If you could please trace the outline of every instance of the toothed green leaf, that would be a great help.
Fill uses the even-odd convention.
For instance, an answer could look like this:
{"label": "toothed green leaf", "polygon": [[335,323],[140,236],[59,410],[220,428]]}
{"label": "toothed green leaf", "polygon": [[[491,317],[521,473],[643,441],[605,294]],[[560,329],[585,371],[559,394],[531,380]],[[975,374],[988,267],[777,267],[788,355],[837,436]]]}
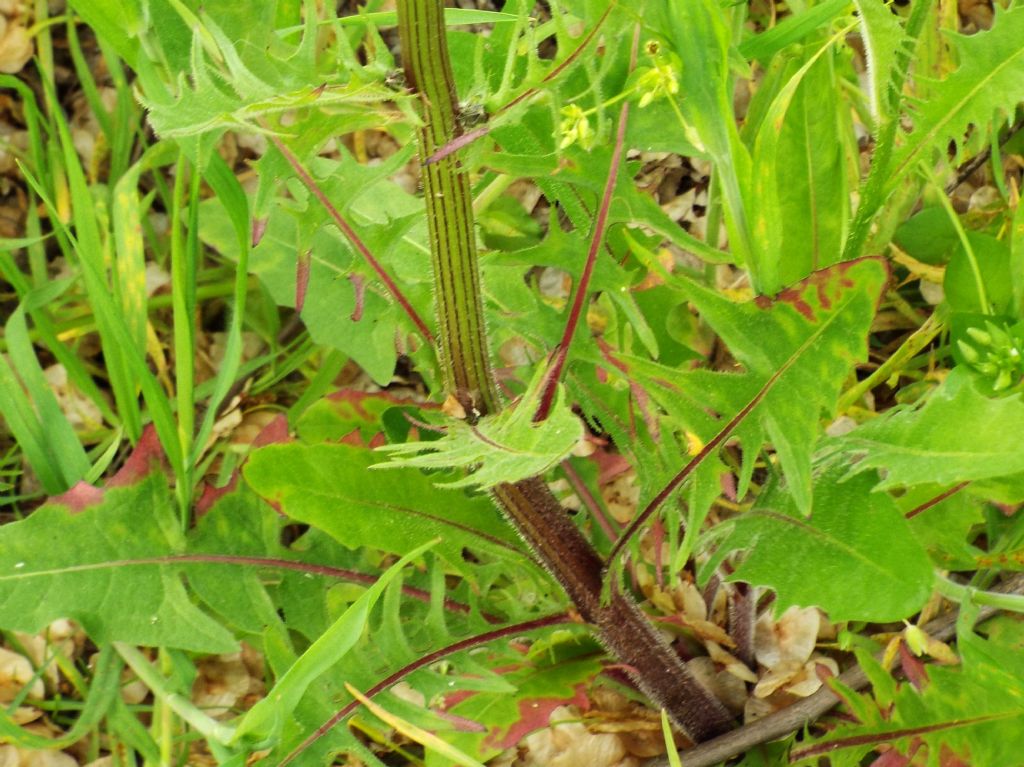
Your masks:
{"label": "toothed green leaf", "polygon": [[940,82],[933,82],[931,90],[934,96],[917,107],[911,115],[914,127],[903,146],[895,152],[889,183],[890,189],[919,162],[930,162],[937,152],[945,153],[951,141],[959,146],[972,126],[980,130],[986,130],[990,122],[999,116],[1011,115],[1024,98],[1024,14],[1024,6],[1018,5],[1005,12],[997,3],[992,29],[969,36],[956,35],[951,38],[961,67]]}
{"label": "toothed green leaf", "polygon": [[184,552],[186,543],[175,515],[170,493],[164,476],[155,473],[135,485],[107,490],[99,504],[75,513],[56,503],[44,506],[22,521],[0,527],[0,627],[34,633],[60,617],[78,620],[95,642],[120,641],[149,646],[173,647],[203,652],[230,652],[238,649],[234,636],[191,601],[183,583],[184,564],[162,560]]}
{"label": "toothed green leaf", "polygon": [[886,471],[878,490],[932,483],[941,485],[1006,476],[1024,471],[1024,454],[1019,436],[1024,432],[1024,401],[1020,395],[993,399],[980,393],[973,377],[964,368],[956,368],[950,373],[941,387],[935,390],[921,406],[901,408],[861,426],[832,443],[829,450],[849,456],[851,475],[880,467]]}
{"label": "toothed green leaf", "polygon": [[744,493],[753,469],[754,458],[765,443],[773,443],[789,488],[804,514],[811,511],[811,456],[824,419],[833,415],[839,391],[852,366],[866,354],[866,337],[887,272],[879,260],[869,259],[835,265],[780,293],[774,301],[763,299],[739,304],[703,286],[681,280],[676,283],[704,319],[726,343],[743,370],[739,372],[696,370],[652,377],[651,384],[662,390],[659,399],[705,444],[734,418],[740,418],[731,432],[741,440],[744,455],[739,492]]}
{"label": "toothed green leaf", "polygon": [[253,453],[244,469],[245,480],[261,495],[279,506],[289,517],[319,528],[349,548],[368,546],[399,554],[441,535],[443,539],[434,550],[455,565],[463,564],[463,550],[480,551],[525,565],[527,561],[512,531],[488,499],[436,487],[431,478],[413,468],[397,468],[392,472],[367,472],[378,456],[374,452],[341,444],[308,445],[295,443],[265,447]]}
{"label": "toothed green leaf", "polygon": [[831,471],[815,479],[812,515],[806,518],[800,514],[787,492],[766,492],[753,510],[722,526],[731,530],[719,547],[719,554],[724,550],[745,550],[729,579],[773,588],[777,595],[775,610],[778,615],[791,605],[821,607],[833,621],[858,620],[889,621],[902,619],[919,610],[931,592],[932,568],[928,556],[890,496],[871,492],[875,478],[866,475],[840,485],[841,469]]}
{"label": "toothed green leaf", "polygon": [[373,467],[387,469],[401,466],[423,468],[459,468],[473,470],[466,477],[440,484],[451,487],[476,487],[484,489],[542,474],[567,457],[583,435],[583,423],[565,403],[564,391],[560,387],[554,406],[547,419],[539,423],[532,422],[539,400],[539,391],[546,369],[541,365],[528,392],[514,405],[494,416],[484,417],[476,425],[457,420],[449,426],[447,434],[439,440],[389,445],[378,448],[392,456],[392,460]]}

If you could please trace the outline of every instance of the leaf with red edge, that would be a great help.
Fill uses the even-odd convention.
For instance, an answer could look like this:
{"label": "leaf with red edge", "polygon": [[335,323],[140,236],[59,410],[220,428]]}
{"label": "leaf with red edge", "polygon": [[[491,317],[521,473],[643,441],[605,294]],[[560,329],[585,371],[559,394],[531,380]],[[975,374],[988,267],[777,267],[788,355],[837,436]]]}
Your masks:
{"label": "leaf with red edge", "polygon": [[689,281],[673,277],[673,284],[684,294],[730,350],[742,369],[739,373],[704,370],[674,371],[654,365],[631,373],[645,378],[651,396],[704,444],[714,449],[732,436],[739,439],[744,450],[739,495],[746,493],[758,452],[765,443],[773,444],[790,490],[803,514],[811,511],[811,458],[823,421],[834,414],[840,389],[855,364],[867,355],[866,340],[888,272],[883,262],[874,257],[834,265],[814,274],[770,299],[764,296],[747,303],[735,303],[718,292]]}
{"label": "leaf with red edge", "polygon": [[551,713],[560,706],[573,705],[585,712],[590,706],[587,691],[589,684],[602,670],[602,655],[594,641],[577,633],[562,630],[537,643],[526,653],[506,664],[498,656],[487,659],[492,672],[500,673],[501,679],[514,687],[514,693],[507,690],[465,692],[445,698],[445,711],[488,725],[486,733],[463,733],[451,735],[458,746],[466,750],[478,749],[482,760],[514,746],[527,735],[548,726]]}
{"label": "leaf with red edge", "polygon": [[166,467],[166,458],[154,426],[150,424],[145,427],[139,440],[134,449],[118,471],[106,483],[102,489],[81,480],[64,493],[50,498],[50,503],[63,505],[73,512],[79,512],[102,502],[105,492],[111,488],[128,486],[134,484],[154,470]]}
{"label": "leaf with red edge", "polygon": [[58,618],[72,618],[79,622],[95,642],[120,641],[149,646],[173,647],[203,652],[232,652],[238,647],[231,633],[192,602],[182,580],[182,564],[167,560],[185,549],[186,544],[165,477],[155,472],[138,483],[105,489],[99,504],[72,512],[57,503],[46,504],[24,520],[0,527],[0,626],[4,628],[34,633]]}

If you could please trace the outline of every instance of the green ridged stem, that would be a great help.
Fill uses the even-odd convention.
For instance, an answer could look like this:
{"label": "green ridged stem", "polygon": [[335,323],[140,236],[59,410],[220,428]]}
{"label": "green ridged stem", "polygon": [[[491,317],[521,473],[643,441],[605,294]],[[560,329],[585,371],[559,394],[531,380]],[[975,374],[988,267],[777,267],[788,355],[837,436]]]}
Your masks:
{"label": "green ridged stem", "polygon": [[456,115],[458,107],[446,42],[443,3],[432,0],[401,0],[399,4],[399,28],[407,83],[421,96],[423,122],[418,132],[434,276],[440,359],[446,391],[455,396],[471,419],[499,409],[500,401],[491,371],[483,315],[471,193],[468,179],[454,154],[427,165],[425,160],[458,135]]}
{"label": "green ridged stem", "polygon": [[[491,369],[484,321],[469,182],[455,153],[437,154],[461,134],[456,118],[458,105],[446,42],[442,0],[398,0],[399,29],[406,82],[420,95],[422,124],[418,131],[434,275],[439,351],[446,393],[456,398],[470,420],[499,411],[501,404]],[[629,671],[640,688],[696,743],[732,728],[733,720],[719,700],[702,686],[629,596],[612,587],[608,601],[602,599],[604,562],[563,509],[540,476],[495,488],[493,497],[544,566],[563,587],[584,621],[594,626],[602,643]]]}

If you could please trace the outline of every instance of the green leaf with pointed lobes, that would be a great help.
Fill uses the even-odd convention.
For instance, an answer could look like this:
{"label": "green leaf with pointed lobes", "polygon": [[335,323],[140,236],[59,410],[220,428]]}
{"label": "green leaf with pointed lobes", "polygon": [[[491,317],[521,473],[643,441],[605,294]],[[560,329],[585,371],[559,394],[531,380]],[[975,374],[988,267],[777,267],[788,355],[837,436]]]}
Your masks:
{"label": "green leaf with pointed lobes", "polygon": [[833,443],[830,450],[856,458],[848,473],[853,474],[877,468],[885,469],[885,476],[878,486],[879,490],[923,484],[951,485],[958,482],[1004,477],[1024,471],[1024,454],[1019,436],[1024,432],[1024,399],[1019,395],[1000,398],[987,397],[979,391],[977,383],[966,369],[957,368],[950,373],[943,384],[919,407],[901,408],[863,425]]}
{"label": "green leaf with pointed lobes", "polygon": [[473,470],[468,476],[442,484],[448,487],[473,487],[488,489],[502,483],[513,482],[543,474],[569,455],[585,433],[582,422],[565,402],[565,392],[560,386],[555,404],[547,419],[539,423],[533,423],[539,393],[536,386],[544,378],[545,368],[540,366],[528,393],[514,406],[507,408],[494,416],[483,417],[476,425],[461,421],[452,422],[445,437],[434,441],[388,445],[378,449],[393,455],[391,462],[378,464],[373,468],[393,468],[403,466],[423,468],[461,468]]}
{"label": "green leaf with pointed lobes", "polygon": [[191,601],[182,579],[184,565],[162,560],[184,552],[185,544],[165,477],[156,472],[135,485],[107,490],[100,503],[75,514],[58,504],[47,504],[22,521],[0,527],[0,628],[35,633],[59,617],[77,620],[96,644],[113,641],[214,653],[232,652],[238,648],[233,635]]}
{"label": "green leaf with pointed lobes", "polygon": [[257,493],[276,505],[290,518],[315,526],[349,548],[367,546],[400,555],[439,536],[443,538],[434,550],[459,570],[468,569],[461,554],[465,548],[529,567],[529,560],[516,536],[489,499],[436,487],[431,477],[413,468],[397,468],[392,472],[367,472],[378,457],[373,451],[342,444],[307,445],[292,443],[265,447],[253,453],[243,470],[244,478]]}
{"label": "green leaf with pointed lobes", "polygon": [[766,442],[774,446],[789,489],[803,513],[811,511],[811,457],[824,422],[834,416],[840,389],[855,364],[866,357],[866,340],[888,272],[880,259],[868,258],[834,265],[779,293],[774,299],[763,297],[739,304],[710,289],[682,279],[673,283],[687,296],[702,318],[719,336],[742,367],[740,373],[705,370],[682,371],[666,383],[652,382],[657,389],[669,387],[677,393],[670,402],[661,397],[668,410],[706,444],[735,418],[741,416],[730,433],[741,441],[744,455],[739,493],[745,492],[757,453]]}

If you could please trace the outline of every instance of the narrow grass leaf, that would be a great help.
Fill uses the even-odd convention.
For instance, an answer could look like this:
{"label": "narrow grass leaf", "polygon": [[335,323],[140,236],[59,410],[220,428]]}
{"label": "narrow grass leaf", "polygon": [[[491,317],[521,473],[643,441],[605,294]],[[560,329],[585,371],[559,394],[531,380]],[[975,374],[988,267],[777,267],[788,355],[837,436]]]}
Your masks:
{"label": "narrow grass leaf", "polygon": [[69,748],[80,740],[97,731],[121,691],[121,671],[123,667],[112,645],[107,644],[99,648],[92,667],[88,690],[80,710],[71,727],[58,737],[38,734],[16,723],[7,711],[0,707],[0,736],[4,741],[24,749],[52,750]]}
{"label": "narrow grass leaf", "polygon": [[191,459],[193,463],[198,460],[198,451],[203,450],[212,431],[223,401],[238,375],[242,360],[242,331],[248,287],[248,266],[251,249],[250,228],[250,213],[248,199],[238,180],[221,157],[213,153],[203,173],[204,178],[214,191],[233,226],[238,242],[238,257],[235,267],[235,277],[233,298],[224,355],[215,378],[213,391],[207,404],[207,410],[198,432],[195,443],[195,452]]}
{"label": "narrow grass leaf", "polygon": [[339,617],[323,635],[317,639],[279,679],[265,697],[246,713],[236,730],[233,741],[237,742],[246,738],[262,740],[272,737],[283,727],[284,720],[296,707],[310,685],[345,656],[366,629],[370,611],[383,593],[386,587],[408,564],[437,544],[436,538],[410,551],[385,571],[375,583]]}
{"label": "narrow grass leaf", "polygon": [[51,494],[62,492],[84,476],[90,468],[89,460],[72,426],[53,393],[32,347],[25,319],[24,303],[12,314],[5,326],[5,333],[10,361],[33,404],[32,409],[27,412],[36,414],[39,435],[52,462],[52,468],[62,480],[56,488],[46,488]]}
{"label": "narrow grass leaf", "polygon": [[[824,0],[826,1],[788,16],[770,29],[748,38],[739,45],[739,52],[745,59],[767,62],[770,58],[783,49],[802,40],[847,11],[852,0]],[[868,0],[873,3],[879,0]]]}
{"label": "narrow grass leaf", "polygon": [[347,682],[345,686],[349,693],[354,697],[372,713],[386,723],[411,740],[422,745],[426,748],[463,767],[484,767],[481,763],[433,734],[392,714],[362,694]]}
{"label": "narrow grass leaf", "polygon": [[142,418],[138,398],[138,384],[127,357],[132,352],[117,335],[114,325],[123,326],[119,308],[116,306],[107,271],[108,250],[100,234],[94,199],[74,146],[69,127],[55,96],[48,87],[47,97],[58,133],[60,152],[70,194],[75,246],[74,251],[81,266],[90,306],[95,313],[107,375],[117,403],[117,410],[131,440],[135,441],[141,436]]}

